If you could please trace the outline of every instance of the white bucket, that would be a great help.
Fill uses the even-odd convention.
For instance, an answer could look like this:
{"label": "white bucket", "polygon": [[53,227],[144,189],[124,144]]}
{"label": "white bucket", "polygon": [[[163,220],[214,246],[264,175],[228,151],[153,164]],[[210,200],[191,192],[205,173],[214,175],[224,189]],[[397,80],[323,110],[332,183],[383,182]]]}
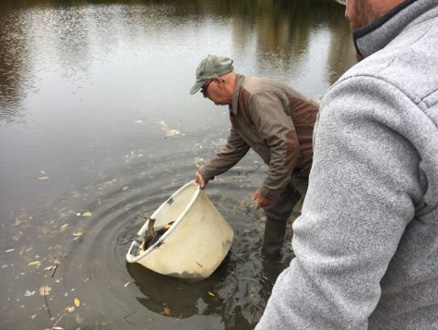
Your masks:
{"label": "white bucket", "polygon": [[[173,221],[171,227],[151,246],[145,250],[140,250],[139,255],[133,255],[136,245],[133,241],[125,259],[131,263],[136,262],[149,269],[158,273],[174,277],[190,279],[204,279],[211,275],[221,263],[229,251],[234,235],[233,230],[201,189],[193,187],[193,180],[178,190],[151,215],[150,219],[155,219],[154,227],[156,231]],[[139,237],[145,237],[150,220],[147,220],[138,233]]]}

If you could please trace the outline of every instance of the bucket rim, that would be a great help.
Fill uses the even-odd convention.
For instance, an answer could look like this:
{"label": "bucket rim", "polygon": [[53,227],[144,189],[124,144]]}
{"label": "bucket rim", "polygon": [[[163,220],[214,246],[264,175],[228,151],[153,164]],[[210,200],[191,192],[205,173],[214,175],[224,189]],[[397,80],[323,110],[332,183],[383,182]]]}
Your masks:
{"label": "bucket rim", "polygon": [[[202,191],[198,184],[197,186],[193,188],[195,191],[188,204],[177,218],[172,225],[154,244],[140,254],[136,256],[134,256],[130,253],[134,245],[134,241],[132,242],[130,247],[126,255],[126,259],[129,263],[133,263],[138,261],[143,258],[147,257],[164,240],[175,230],[190,210],[202,192]],[[159,214],[169,201],[176,198],[180,194],[187,189],[194,186],[195,180],[191,180],[185,184],[164,201],[149,218],[143,225],[137,233],[138,236],[144,234],[147,229],[148,225],[150,219],[153,219],[156,214]]]}

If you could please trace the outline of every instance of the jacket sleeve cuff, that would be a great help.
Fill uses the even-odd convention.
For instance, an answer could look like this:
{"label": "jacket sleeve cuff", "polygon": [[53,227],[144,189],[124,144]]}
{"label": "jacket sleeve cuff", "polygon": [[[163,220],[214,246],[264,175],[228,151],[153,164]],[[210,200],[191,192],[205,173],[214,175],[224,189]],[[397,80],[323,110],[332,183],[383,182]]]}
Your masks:
{"label": "jacket sleeve cuff", "polygon": [[198,171],[201,175],[203,178],[205,182],[207,182],[214,179],[215,176],[210,173],[207,171],[206,171],[205,167],[201,167]]}
{"label": "jacket sleeve cuff", "polygon": [[274,191],[269,189],[264,186],[262,186],[259,190],[260,194],[264,197],[272,200],[273,199],[278,195],[278,192]]}

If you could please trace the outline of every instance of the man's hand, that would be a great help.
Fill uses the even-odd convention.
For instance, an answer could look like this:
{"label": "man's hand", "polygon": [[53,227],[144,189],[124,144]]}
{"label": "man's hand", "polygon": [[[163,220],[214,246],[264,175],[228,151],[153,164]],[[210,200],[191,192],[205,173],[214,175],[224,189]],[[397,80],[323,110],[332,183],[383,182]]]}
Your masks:
{"label": "man's hand", "polygon": [[256,203],[256,209],[260,209],[258,208],[263,207],[269,206],[272,202],[272,200],[268,198],[262,196],[258,190],[253,194],[252,198]]}
{"label": "man's hand", "polygon": [[199,172],[196,172],[195,177],[194,187],[196,188],[199,187],[200,189],[204,189],[205,188],[207,184],[202,176]]}

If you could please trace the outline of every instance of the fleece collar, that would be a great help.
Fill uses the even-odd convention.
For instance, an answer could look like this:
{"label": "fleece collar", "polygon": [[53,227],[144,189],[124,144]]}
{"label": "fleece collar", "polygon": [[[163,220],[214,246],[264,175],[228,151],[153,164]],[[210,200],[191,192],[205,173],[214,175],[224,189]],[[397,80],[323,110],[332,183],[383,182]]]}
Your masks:
{"label": "fleece collar", "polygon": [[431,9],[438,6],[437,1],[435,0],[405,0],[379,19],[371,24],[361,28],[357,29],[353,33],[353,38],[356,49],[364,58],[374,53],[383,48],[392,40],[404,30],[410,27],[412,23],[417,21],[419,19],[423,22],[427,17],[418,18],[426,13]]}

